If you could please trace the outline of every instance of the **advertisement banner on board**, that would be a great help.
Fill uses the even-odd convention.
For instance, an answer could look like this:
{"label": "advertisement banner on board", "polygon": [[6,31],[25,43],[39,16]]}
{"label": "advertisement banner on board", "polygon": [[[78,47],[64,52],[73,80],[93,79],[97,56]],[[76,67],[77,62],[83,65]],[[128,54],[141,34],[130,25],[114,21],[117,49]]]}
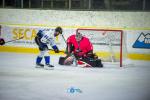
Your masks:
{"label": "advertisement banner on board", "polygon": [[[17,40],[15,41],[10,42],[4,45],[9,46],[17,46],[22,47],[33,48],[37,48],[37,44],[36,46],[34,39],[38,31],[42,29],[56,29],[54,28],[47,27],[31,26],[21,26],[7,25],[3,25],[1,29],[1,37],[5,39],[5,41]],[[57,44],[60,49],[65,49],[66,47],[65,41],[64,40],[60,34],[57,38],[56,36],[55,39],[54,38],[56,44]],[[63,34],[65,38],[66,41],[67,37],[75,32],[75,29],[63,29]],[[53,34],[52,32],[51,34]],[[20,39],[21,38],[23,39]]]}
{"label": "advertisement banner on board", "polygon": [[150,49],[150,32],[148,33],[141,32],[139,35],[139,36],[135,42],[134,41],[133,48],[143,48]]}

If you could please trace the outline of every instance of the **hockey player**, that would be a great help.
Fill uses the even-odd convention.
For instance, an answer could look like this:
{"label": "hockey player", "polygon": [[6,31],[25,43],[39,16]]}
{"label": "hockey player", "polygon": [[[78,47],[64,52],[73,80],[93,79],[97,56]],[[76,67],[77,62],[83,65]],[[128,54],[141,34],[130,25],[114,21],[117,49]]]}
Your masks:
{"label": "hockey player", "polygon": [[67,47],[68,45],[67,49],[68,53],[72,53],[73,52],[76,57],[76,58],[80,58],[86,56],[87,56],[88,53],[92,53],[93,51],[93,46],[91,42],[90,43],[89,39],[84,36],[83,37],[81,33],[76,33],[76,35],[74,35],[70,36],[67,40]]}
{"label": "hockey player", "polygon": [[[57,35],[62,34],[62,28],[60,27],[56,27],[55,30],[49,29],[39,30],[35,38],[35,41],[39,48],[40,54],[37,56],[36,61],[36,68],[44,68],[42,67],[49,68],[53,68],[54,66],[50,64],[50,57],[48,53],[49,52],[48,47],[49,44],[53,49],[55,52],[55,53],[59,53],[59,50],[54,41],[54,37],[59,36]],[[45,67],[44,64],[41,63],[43,56],[45,60]]]}
{"label": "hockey player", "polygon": [[70,35],[72,36],[68,37],[67,42],[67,55],[64,59],[60,57],[59,64],[64,65],[62,64],[66,65],[70,65],[73,64],[73,60],[75,59],[79,65],[82,64],[80,65],[84,64],[85,65],[81,67],[103,67],[103,66],[100,59],[99,60],[97,55],[93,53],[93,46],[92,44],[87,37],[83,36],[82,35],[82,34],[78,32],[79,33],[74,34],[76,35]]}
{"label": "hockey player", "polygon": [[0,45],[4,45],[5,44],[5,40],[2,38],[0,38]]}

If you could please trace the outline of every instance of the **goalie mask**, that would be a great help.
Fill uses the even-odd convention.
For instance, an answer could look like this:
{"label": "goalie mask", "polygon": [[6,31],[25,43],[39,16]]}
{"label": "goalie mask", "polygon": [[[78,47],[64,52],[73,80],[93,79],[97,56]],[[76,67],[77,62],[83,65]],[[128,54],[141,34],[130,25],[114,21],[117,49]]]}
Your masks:
{"label": "goalie mask", "polygon": [[79,42],[82,38],[82,34],[78,32],[77,34],[76,32],[76,40]]}

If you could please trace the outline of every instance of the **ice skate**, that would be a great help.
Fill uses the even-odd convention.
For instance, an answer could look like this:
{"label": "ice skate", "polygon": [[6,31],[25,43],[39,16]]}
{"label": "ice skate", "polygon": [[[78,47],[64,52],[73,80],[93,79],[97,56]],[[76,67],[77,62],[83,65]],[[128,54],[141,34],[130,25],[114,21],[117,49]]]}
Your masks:
{"label": "ice skate", "polygon": [[35,68],[44,68],[44,64],[38,63],[40,64],[37,63]]}
{"label": "ice skate", "polygon": [[47,64],[43,67],[47,70],[53,70],[54,68],[54,66],[49,64]]}

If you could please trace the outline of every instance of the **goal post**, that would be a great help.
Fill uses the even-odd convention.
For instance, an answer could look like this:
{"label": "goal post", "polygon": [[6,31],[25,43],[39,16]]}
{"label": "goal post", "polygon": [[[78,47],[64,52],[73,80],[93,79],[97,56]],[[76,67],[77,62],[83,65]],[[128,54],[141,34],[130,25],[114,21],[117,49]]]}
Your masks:
{"label": "goal post", "polygon": [[123,65],[123,56],[125,56],[126,52],[126,47],[124,41],[125,43],[124,39],[124,35],[122,30],[112,29],[91,29],[83,28],[79,28],[75,31],[81,33],[85,36],[89,38],[89,39],[92,43],[94,47],[94,52],[101,58],[103,62],[110,62],[114,63],[115,62],[119,63],[119,66],[122,67]]}

